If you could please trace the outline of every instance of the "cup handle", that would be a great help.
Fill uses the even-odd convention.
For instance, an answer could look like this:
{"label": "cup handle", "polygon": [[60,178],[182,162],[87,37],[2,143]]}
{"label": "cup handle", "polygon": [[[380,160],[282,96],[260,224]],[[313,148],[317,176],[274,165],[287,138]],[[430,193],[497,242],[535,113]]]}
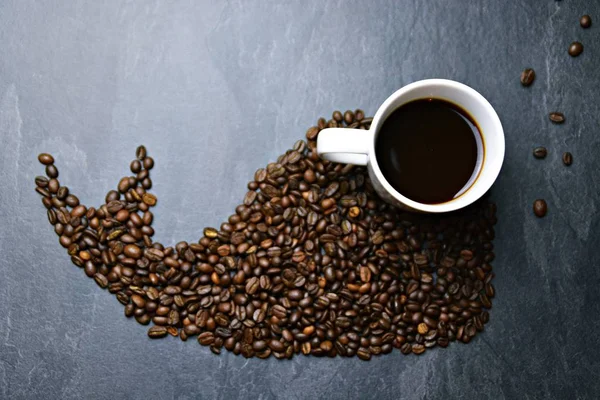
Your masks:
{"label": "cup handle", "polygon": [[317,153],[324,159],[334,162],[358,165],[367,165],[368,159],[369,148],[373,138],[373,132],[370,130],[362,130],[347,128],[328,128],[319,132],[317,140]]}

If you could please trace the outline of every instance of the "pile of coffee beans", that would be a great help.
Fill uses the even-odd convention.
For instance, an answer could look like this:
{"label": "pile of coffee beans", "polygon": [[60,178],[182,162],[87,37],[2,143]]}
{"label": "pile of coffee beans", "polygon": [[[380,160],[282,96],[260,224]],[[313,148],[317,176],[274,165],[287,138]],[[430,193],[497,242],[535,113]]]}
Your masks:
{"label": "pile of coffee beans", "polygon": [[224,349],[248,357],[292,358],[296,354],[320,356],[357,356],[363,360],[398,349],[404,354],[420,354],[431,347],[445,347],[454,341],[469,343],[488,321],[494,291],[492,271],[495,205],[484,199],[461,211],[442,215],[426,215],[404,212],[389,205],[376,196],[365,167],[331,163],[317,157],[316,140],[321,129],[340,126],[368,130],[372,119],[358,111],[334,112],[331,120],[320,118],[306,133],[307,141],[301,140],[274,162],[256,171],[241,205],[219,228],[207,227],[199,241],[165,246],[152,240],[153,207],[158,199],[148,191],[152,186],[150,171],[155,163],[142,145],[130,165],[131,175],[123,177],[101,207],[86,207],[58,181],[59,174],[51,155],[41,154],[38,159],[46,166],[46,176],[36,177],[36,189],[48,211],[48,219],[74,263],[123,304],[126,315],[149,327],[148,337],[178,336],[182,340],[194,338],[217,354]]}

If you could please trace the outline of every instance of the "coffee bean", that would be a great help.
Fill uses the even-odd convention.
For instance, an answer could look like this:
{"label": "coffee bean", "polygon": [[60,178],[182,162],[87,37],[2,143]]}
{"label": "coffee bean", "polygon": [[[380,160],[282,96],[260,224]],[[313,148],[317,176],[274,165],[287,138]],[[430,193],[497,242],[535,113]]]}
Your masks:
{"label": "coffee bean", "polygon": [[465,327],[465,335],[467,335],[469,337],[474,337],[476,334],[476,329],[474,325],[472,324],[467,324]]}
{"label": "coffee bean", "polygon": [[56,194],[56,197],[61,200],[65,200],[69,193],[69,191],[67,187],[63,186],[59,188]]}
{"label": "coffee bean", "polygon": [[50,178],[58,178],[59,174],[58,169],[52,164],[50,164],[46,166],[46,175]]}
{"label": "coffee bean", "polygon": [[360,215],[360,208],[358,207],[351,207],[349,211],[348,212],[348,216],[352,218],[358,218]]}
{"label": "coffee bean", "polygon": [[371,359],[371,353],[367,350],[369,349],[364,348],[360,347],[356,353],[356,355],[362,360],[367,361]]}
{"label": "coffee bean", "polygon": [[148,170],[152,169],[154,165],[154,161],[153,158],[150,157],[146,157],[143,161],[143,165],[146,170]]}
{"label": "coffee bean", "polygon": [[48,189],[44,188],[39,187],[35,188],[36,192],[45,198],[49,200],[51,200],[52,196],[51,192]]}
{"label": "coffee bean", "polygon": [[141,161],[146,157],[146,150],[145,146],[141,145],[136,150],[136,158]]}
{"label": "coffee bean", "polygon": [[41,176],[37,176],[35,179],[36,186],[40,188],[45,188],[48,186],[49,180],[47,177]]}
{"label": "coffee bean", "polygon": [[570,56],[575,57],[579,56],[583,51],[583,45],[579,42],[573,42],[569,47],[568,52]]}
{"label": "coffee bean", "polygon": [[520,80],[522,85],[526,87],[531,85],[535,79],[535,71],[530,68],[526,68],[521,74]]}
{"label": "coffee bean", "polygon": [[47,211],[47,213],[48,221],[53,225],[57,223],[57,219],[56,212],[53,210],[51,209]]}
{"label": "coffee bean", "polygon": [[301,300],[303,297],[302,291],[295,289],[288,292],[288,297],[290,300],[297,301]]}
{"label": "coffee bean", "polygon": [[550,120],[554,123],[559,124],[560,124],[564,123],[565,119],[564,115],[562,113],[558,112],[551,112],[549,115]]}
{"label": "coffee bean", "polygon": [[198,336],[198,340],[201,345],[207,346],[213,344],[215,340],[215,335],[211,332],[203,332]]}
{"label": "coffee bean", "polygon": [[53,178],[54,179],[50,179],[48,182],[47,188],[50,193],[55,194],[57,193],[60,188],[60,184],[57,179]]}
{"label": "coffee bean", "polygon": [[[52,208],[53,206],[52,201],[50,197],[42,197],[42,199],[41,200],[43,205],[48,209]],[[43,189],[41,188],[36,188],[36,192],[39,189]],[[44,194],[42,194],[42,196],[47,196]],[[46,193],[48,193],[47,190]]]}
{"label": "coffee bean", "polygon": [[535,215],[540,218],[545,216],[547,212],[547,205],[544,199],[538,199],[536,201],[535,199],[533,206],[533,210]]}
{"label": "coffee bean", "polygon": [[130,169],[132,173],[136,174],[140,172],[142,168],[142,165],[140,161],[138,160],[133,160],[130,165]]}
{"label": "coffee bean", "polygon": [[371,278],[371,272],[369,268],[365,266],[361,266],[363,267],[360,267],[360,277],[363,282],[370,282]]}
{"label": "coffee bean", "polygon": [[146,304],[146,303],[145,299],[141,296],[137,294],[133,294],[131,297],[131,299],[133,303],[136,307],[140,308],[144,308]]}
{"label": "coffee bean", "polygon": [[129,244],[124,247],[124,254],[129,257],[136,259],[141,257],[142,255],[142,250],[137,246],[133,244]]}
{"label": "coffee bean", "polygon": [[204,235],[208,238],[216,238],[218,234],[218,232],[216,229],[212,228],[204,228]]}
{"label": "coffee bean", "polygon": [[354,116],[357,121],[362,121],[365,116],[365,112],[362,110],[359,109],[354,111]]}
{"label": "coffee bean", "polygon": [[349,110],[346,110],[343,116],[344,122],[348,125],[352,124],[354,122],[355,116],[353,112]]}
{"label": "coffee bean", "polygon": [[411,353],[412,351],[412,347],[410,343],[405,343],[401,345],[400,349],[402,353],[406,355]]}
{"label": "coffee bean", "polygon": [[149,206],[153,206],[156,205],[157,201],[157,197],[149,193],[144,193],[142,197],[143,202]]}
{"label": "coffee bean", "polygon": [[87,211],[84,205],[78,205],[74,207],[71,212],[71,216],[75,218],[79,217],[83,217],[85,215]]}
{"label": "coffee bean", "polygon": [[255,201],[257,194],[257,192],[253,191],[248,191],[244,199],[244,203],[246,206],[250,206]]}
{"label": "coffee bean", "polygon": [[130,186],[128,177],[124,177],[119,181],[118,188],[119,192],[124,193],[128,190]]}
{"label": "coffee bean", "polygon": [[149,248],[144,251],[144,256],[150,260],[153,261],[161,261],[164,257],[164,252],[159,249],[153,248]]}
{"label": "coffee bean", "polygon": [[319,128],[317,127],[312,127],[307,130],[306,135],[305,135],[307,140],[316,140],[317,136],[319,132]]}
{"label": "coffee bean", "polygon": [[567,166],[569,166],[572,164],[573,160],[572,154],[569,152],[565,152],[562,157],[563,164]]}
{"label": "coffee bean", "polygon": [[162,326],[152,326],[148,331],[148,336],[153,339],[162,338],[166,337],[168,333],[168,331],[166,327]]}
{"label": "coffee bean", "polygon": [[40,153],[38,157],[39,162],[45,165],[49,165],[54,163],[54,159],[53,156],[47,153]]}
{"label": "coffee bean", "polygon": [[417,344],[417,343],[412,345],[412,352],[417,355],[422,354],[425,350],[425,346],[421,344]]}
{"label": "coffee bean", "polygon": [[255,277],[252,277],[251,279],[247,281],[245,288],[246,292],[247,293],[251,295],[255,293],[258,290],[259,286],[259,279]]}
{"label": "coffee bean", "polygon": [[583,15],[580,19],[580,24],[582,28],[587,29],[587,28],[591,27],[592,23],[591,17],[588,15]]}
{"label": "coffee bean", "polygon": [[94,279],[98,285],[99,286],[102,288],[106,288],[108,285],[108,281],[106,277],[103,274],[97,273],[95,274],[94,275]]}
{"label": "coffee bean", "polygon": [[316,175],[314,171],[310,169],[309,169],[304,172],[304,180],[309,183],[312,183],[316,181]]}
{"label": "coffee bean", "polygon": [[364,118],[361,122],[361,127],[360,125],[359,129],[369,129],[371,122],[372,124],[373,118],[374,117],[367,117],[369,118]]}
{"label": "coffee bean", "polygon": [[547,155],[547,149],[544,147],[536,147],[533,152],[534,157],[540,159],[544,159]]}
{"label": "coffee bean", "polygon": [[66,204],[70,207],[77,207],[79,204],[79,199],[75,196],[71,194],[69,194],[66,198],[65,200]]}
{"label": "coffee bean", "polygon": [[275,339],[269,341],[268,345],[271,350],[275,352],[283,352],[285,349],[285,347],[283,343],[277,340],[273,340]]}
{"label": "coffee bean", "polygon": [[[58,209],[65,207],[66,203],[56,197],[53,197],[51,200],[52,206]],[[67,223],[69,222],[64,222]]]}

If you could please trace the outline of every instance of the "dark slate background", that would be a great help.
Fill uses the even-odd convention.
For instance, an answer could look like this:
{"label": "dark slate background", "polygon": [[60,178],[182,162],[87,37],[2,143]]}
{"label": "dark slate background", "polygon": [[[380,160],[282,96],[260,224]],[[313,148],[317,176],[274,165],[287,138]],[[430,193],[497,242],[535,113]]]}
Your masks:
{"label": "dark slate background", "polygon": [[[0,9],[0,398],[178,398],[283,398],[476,399],[598,398],[600,394],[600,269],[596,254],[600,246],[599,190],[600,152],[600,2],[581,0],[462,1],[458,0],[319,1],[57,1],[3,0]],[[150,342],[145,327],[123,317],[123,306],[71,264],[49,224],[32,182],[43,171],[35,156],[44,150],[54,154],[64,182],[88,205],[97,205],[127,170],[137,145],[144,142],[155,159],[154,190],[160,199],[155,211],[156,239],[167,244],[197,240],[204,226],[218,226],[242,199],[253,173],[290,147],[318,117],[339,109],[362,107],[370,114],[397,88],[422,78],[452,78],[476,88],[494,105],[504,125],[507,142],[505,166],[491,193],[499,208],[495,266],[497,296],[488,326],[472,343],[405,357],[398,352],[372,360],[297,358],[291,361],[244,359],[226,352],[217,357],[193,341],[184,343],[174,339]],[[532,217],[532,201],[540,196],[548,201],[550,211],[544,220]],[[534,67],[538,76],[532,88],[521,88],[518,75],[526,67]],[[574,39],[584,42],[585,50],[579,58],[568,57],[567,48]],[[555,109],[564,112],[568,121],[563,126],[552,125],[546,115]],[[543,161],[533,159],[531,152],[536,145],[547,145],[550,155]],[[582,30],[577,19],[586,12],[592,15],[595,26]],[[572,151],[575,163],[568,169],[560,161],[563,151]]]}

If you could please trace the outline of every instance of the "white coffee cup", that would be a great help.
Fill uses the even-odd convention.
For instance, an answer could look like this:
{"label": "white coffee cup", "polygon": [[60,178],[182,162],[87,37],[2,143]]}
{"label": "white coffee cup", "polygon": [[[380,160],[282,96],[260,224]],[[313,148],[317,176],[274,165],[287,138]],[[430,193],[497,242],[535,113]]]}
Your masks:
{"label": "white coffee cup", "polygon": [[[465,85],[455,81],[440,79],[429,79],[412,83],[396,91],[378,109],[368,131],[346,128],[327,128],[319,133],[317,141],[317,151],[322,158],[335,162],[359,165],[366,165],[373,185],[380,197],[395,206],[413,211],[432,213],[448,212],[462,208],[474,202],[487,192],[497,178],[503,162],[505,150],[505,140],[502,126],[497,114],[491,105],[480,93]],[[478,142],[478,156],[476,168],[471,178],[464,187],[452,200],[437,204],[425,204],[414,201],[404,196],[391,186],[380,170],[375,153],[376,138],[386,118],[402,105],[414,100],[431,98],[445,100],[461,107],[475,120],[479,128],[481,136]]]}

